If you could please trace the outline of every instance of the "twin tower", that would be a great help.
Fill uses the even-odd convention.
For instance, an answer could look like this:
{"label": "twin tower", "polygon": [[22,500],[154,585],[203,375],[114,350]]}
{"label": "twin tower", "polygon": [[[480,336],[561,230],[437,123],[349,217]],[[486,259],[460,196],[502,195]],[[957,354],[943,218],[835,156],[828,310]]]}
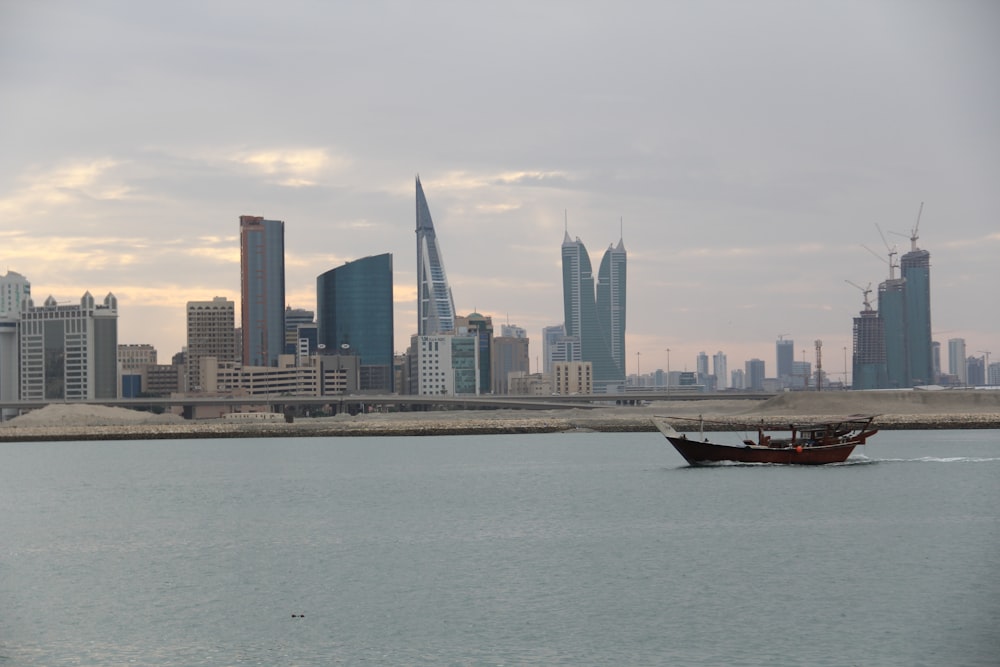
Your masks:
{"label": "twin tower", "polygon": [[[574,361],[591,362],[595,392],[625,384],[626,267],[626,251],[621,240],[606,251],[600,264],[596,285],[588,253],[580,239],[572,240],[567,232],[562,245],[562,256],[565,336],[576,344],[572,346]],[[429,209],[420,180],[416,178],[416,210],[418,335],[435,335],[455,330],[456,311]]]}

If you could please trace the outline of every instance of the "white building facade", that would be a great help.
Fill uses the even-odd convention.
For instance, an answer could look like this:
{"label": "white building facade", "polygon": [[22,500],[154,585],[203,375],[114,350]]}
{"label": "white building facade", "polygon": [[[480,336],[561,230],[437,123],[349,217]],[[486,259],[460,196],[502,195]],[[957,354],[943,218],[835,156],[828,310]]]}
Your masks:
{"label": "white building facade", "polygon": [[30,299],[23,305],[18,326],[20,365],[20,399],[26,401],[56,400],[75,401],[118,397],[117,344],[117,299],[110,292],[99,305],[88,291],[82,297],[79,304],[61,305],[50,295],[41,307],[35,307]]}

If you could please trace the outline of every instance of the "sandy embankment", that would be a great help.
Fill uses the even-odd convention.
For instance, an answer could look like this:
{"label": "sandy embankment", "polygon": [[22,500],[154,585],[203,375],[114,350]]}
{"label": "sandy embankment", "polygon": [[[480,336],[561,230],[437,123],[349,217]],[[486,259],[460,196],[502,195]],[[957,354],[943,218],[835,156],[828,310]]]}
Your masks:
{"label": "sandy embankment", "polygon": [[660,402],[646,407],[616,407],[538,411],[504,410],[404,412],[298,419],[293,423],[233,423],[220,420],[186,421],[174,415],[157,415],[118,408],[64,404],[54,404],[0,424],[0,441],[148,439],[249,437],[279,437],[535,433],[589,430],[608,432],[638,432],[655,430],[650,419],[654,416],[675,417],[674,425],[681,430],[696,430],[702,417],[711,430],[736,429],[750,422],[780,423],[860,413],[880,415],[876,423],[884,429],[1000,428],[1000,391],[949,390],[933,391],[786,393],[761,402],[720,399]]}

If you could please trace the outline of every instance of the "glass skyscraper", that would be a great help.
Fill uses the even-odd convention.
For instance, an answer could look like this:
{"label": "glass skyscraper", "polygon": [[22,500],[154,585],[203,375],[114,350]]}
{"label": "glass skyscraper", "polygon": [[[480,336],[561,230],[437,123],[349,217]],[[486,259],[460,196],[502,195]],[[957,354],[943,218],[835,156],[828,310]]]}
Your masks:
{"label": "glass skyscraper", "polygon": [[266,220],[261,217],[240,215],[241,245],[241,300],[242,360],[245,365],[260,366],[277,366],[278,356],[284,353],[285,337],[284,314],[285,310],[284,221]]}
{"label": "glass skyscraper", "polygon": [[617,246],[610,246],[606,251],[600,264],[597,287],[597,306],[598,320],[602,327],[604,336],[610,345],[611,357],[623,375],[626,367],[625,350],[626,295],[626,252],[621,238]]}
{"label": "glass skyscraper", "polygon": [[[612,338],[618,337],[620,344],[620,356],[624,362],[625,292],[625,252],[621,241],[617,249],[609,249],[605,255],[599,280],[604,279],[600,309],[596,296],[595,283],[589,256],[581,239],[572,240],[567,231],[562,246],[562,258],[565,328],[567,337],[576,337],[580,342],[580,360],[592,362],[594,390],[606,391],[609,385],[623,384],[625,375],[624,365],[619,366],[613,355]],[[612,320],[612,313],[618,316],[617,321]]]}
{"label": "glass skyscraper", "polygon": [[433,223],[419,177],[416,177],[416,221],[418,324],[418,335],[434,335],[455,331],[455,307],[451,289],[448,283],[441,253],[438,247]]}
{"label": "glass skyscraper", "polygon": [[317,279],[317,306],[318,340],[328,354],[350,354],[358,356],[360,372],[359,389],[369,391],[390,392],[394,391],[393,355],[394,351],[392,255],[387,253],[357,260],[323,273]]}

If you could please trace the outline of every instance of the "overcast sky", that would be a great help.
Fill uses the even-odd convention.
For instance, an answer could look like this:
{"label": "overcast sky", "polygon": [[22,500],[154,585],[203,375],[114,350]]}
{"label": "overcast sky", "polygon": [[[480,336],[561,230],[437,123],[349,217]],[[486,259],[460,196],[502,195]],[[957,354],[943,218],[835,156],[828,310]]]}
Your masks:
{"label": "overcast sky", "polygon": [[63,302],[114,291],[120,301],[119,342],[154,344],[165,362],[185,344],[185,302],[227,295],[239,305],[238,217],[247,214],[285,220],[287,303],[315,310],[315,277],[347,261],[388,251],[394,254],[396,351],[402,352],[416,329],[414,175],[422,178],[459,314],[477,311],[528,329],[533,366],[541,354],[540,328],[562,322],[560,250],[567,211],[569,233],[585,242],[596,267],[604,250],[622,234],[628,252],[627,371],[667,368],[693,370],[697,352],[727,352],[730,370],[757,356],[774,376],[774,340],[785,333],[812,362],[814,339],[824,340],[824,367],[838,379],[863,294],[845,280],[873,288],[889,274],[877,224],[902,254],[923,203],[918,245],[931,253],[932,326],[935,340],[964,337],[970,355],[986,349],[1000,362],[1000,2],[986,1],[686,2],[138,2],[3,2],[0,11],[0,267],[27,275],[37,304],[51,294]]}

